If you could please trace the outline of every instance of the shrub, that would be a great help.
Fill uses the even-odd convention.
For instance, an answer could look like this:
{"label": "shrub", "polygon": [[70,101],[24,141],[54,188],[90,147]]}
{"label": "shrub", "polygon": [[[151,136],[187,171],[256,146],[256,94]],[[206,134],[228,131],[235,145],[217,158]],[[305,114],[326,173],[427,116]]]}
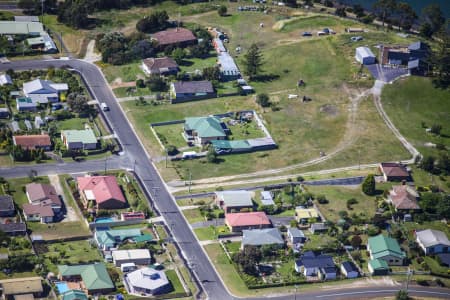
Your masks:
{"label": "shrub", "polygon": [[373,174],[369,174],[365,179],[362,185],[362,191],[367,195],[371,196],[375,194],[375,179]]}

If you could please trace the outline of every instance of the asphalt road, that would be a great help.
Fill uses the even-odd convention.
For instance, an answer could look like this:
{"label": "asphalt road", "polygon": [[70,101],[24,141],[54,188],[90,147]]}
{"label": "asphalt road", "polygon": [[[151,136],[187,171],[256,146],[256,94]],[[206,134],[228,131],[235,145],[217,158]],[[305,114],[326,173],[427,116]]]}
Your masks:
{"label": "asphalt road", "polygon": [[[114,131],[125,150],[125,156],[121,158],[123,165],[119,162],[119,167],[124,165],[129,167],[135,165],[135,171],[147,192],[151,197],[154,204],[166,221],[174,238],[178,244],[184,257],[188,261],[205,291],[210,299],[219,300],[235,299],[228,292],[203,249],[198,242],[178,208],[173,197],[168,191],[164,183],[129,123],[123,113],[102,74],[96,66],[79,60],[32,60],[28,61],[17,61],[6,64],[0,64],[0,71],[4,71],[10,68],[17,70],[42,69],[52,66],[56,67],[69,66],[81,72],[84,80],[94,97],[101,102],[106,102],[111,111],[106,112],[106,117],[112,125]],[[11,177],[26,176],[29,169],[36,169],[39,175],[62,172],[72,173],[78,170],[98,168],[101,171],[104,167],[101,160],[80,163],[77,170],[76,164],[44,164],[31,167],[17,167],[10,169],[0,169],[0,176]],[[391,295],[399,289],[379,287],[376,289],[372,288],[354,289],[342,289],[338,291],[318,291],[301,293],[301,299],[359,299],[374,296],[384,296]],[[425,288],[421,287],[417,291],[410,294],[425,296],[431,296],[450,299],[450,294],[447,289]],[[270,299],[284,300],[293,299],[294,295],[286,295],[272,298]],[[261,299],[265,297],[253,299]]]}

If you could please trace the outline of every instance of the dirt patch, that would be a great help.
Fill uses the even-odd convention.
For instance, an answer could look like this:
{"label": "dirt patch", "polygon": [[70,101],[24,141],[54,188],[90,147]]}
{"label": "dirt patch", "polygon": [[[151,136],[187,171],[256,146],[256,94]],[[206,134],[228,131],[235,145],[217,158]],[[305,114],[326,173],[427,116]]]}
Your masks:
{"label": "dirt patch", "polygon": [[319,111],[322,113],[324,113],[330,116],[337,116],[339,112],[339,111],[338,107],[332,104],[325,104],[319,108]]}

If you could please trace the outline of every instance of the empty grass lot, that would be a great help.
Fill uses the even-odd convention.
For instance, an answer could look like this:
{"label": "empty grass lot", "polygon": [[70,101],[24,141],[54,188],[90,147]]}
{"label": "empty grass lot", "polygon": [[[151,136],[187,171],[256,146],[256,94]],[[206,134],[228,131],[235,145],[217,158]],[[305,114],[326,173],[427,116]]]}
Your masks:
{"label": "empty grass lot", "polygon": [[[355,213],[358,215],[364,215],[367,219],[374,215],[376,208],[375,197],[370,197],[362,193],[360,186],[354,188],[350,187],[344,187],[322,186],[320,187],[308,186],[306,190],[316,195],[325,195],[329,202],[328,204],[317,204],[320,210],[324,215],[326,219],[336,223],[340,218],[338,214],[339,211],[347,211],[349,215]],[[353,210],[348,210],[346,206],[346,201],[351,198],[355,198],[359,203],[352,205]]]}
{"label": "empty grass lot", "polygon": [[48,248],[48,252],[43,253],[42,256],[44,257],[45,263],[48,267],[49,271],[57,273],[57,264],[76,264],[85,263],[88,261],[101,261],[102,259],[98,249],[90,246],[89,242],[85,240],[80,241],[62,242],[56,243],[46,244]]}
{"label": "empty grass lot", "polygon": [[205,221],[205,219],[201,214],[199,209],[185,209],[187,210],[182,210],[182,212],[190,224],[194,223],[199,222]]}
{"label": "empty grass lot", "polygon": [[[382,100],[383,106],[393,123],[405,137],[411,143],[424,155],[430,155],[437,156],[438,149],[423,146],[425,143],[444,144],[448,149],[450,146],[450,91],[438,89],[433,86],[431,80],[427,78],[417,77],[408,77],[385,87],[382,94]],[[442,128],[441,136],[437,136],[426,132],[422,125],[422,121],[428,129],[434,124],[440,124]]]}
{"label": "empty grass lot", "polygon": [[207,227],[198,228],[194,229],[194,233],[198,236],[197,237],[200,241],[209,240],[214,240],[216,239],[218,234],[224,233],[228,233],[230,232],[227,226],[219,226],[213,227],[209,226]]}
{"label": "empty grass lot", "polygon": [[38,235],[42,236],[43,240],[62,240],[66,238],[79,237],[86,237],[91,235],[91,233],[88,229],[83,221],[75,221],[73,222],[61,222],[57,223],[43,224],[39,222],[27,222],[27,227],[33,235]]}
{"label": "empty grass lot", "polygon": [[101,63],[99,64],[105,77],[109,83],[111,83],[119,78],[121,82],[132,82],[136,81],[136,79],[145,77],[143,72],[140,68],[140,62],[129,63],[131,64],[121,65],[116,65],[118,66]]}

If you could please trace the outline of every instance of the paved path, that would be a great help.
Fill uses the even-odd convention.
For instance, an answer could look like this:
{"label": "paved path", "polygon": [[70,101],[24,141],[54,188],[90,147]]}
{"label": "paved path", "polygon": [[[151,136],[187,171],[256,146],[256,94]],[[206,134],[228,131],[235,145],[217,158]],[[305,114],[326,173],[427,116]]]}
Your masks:
{"label": "paved path", "polygon": [[95,40],[90,40],[90,42],[88,43],[85,56],[83,60],[84,60],[91,63],[98,61],[100,61],[102,58],[101,54],[95,52]]}
{"label": "paved path", "polygon": [[66,209],[66,213],[65,217],[62,221],[62,222],[66,222],[79,221],[79,218],[74,209],[71,205],[68,204],[68,199],[66,199],[63,188],[62,188],[60,180],[58,175],[48,175],[49,180],[52,185],[54,186],[56,191],[58,195],[60,195]]}

